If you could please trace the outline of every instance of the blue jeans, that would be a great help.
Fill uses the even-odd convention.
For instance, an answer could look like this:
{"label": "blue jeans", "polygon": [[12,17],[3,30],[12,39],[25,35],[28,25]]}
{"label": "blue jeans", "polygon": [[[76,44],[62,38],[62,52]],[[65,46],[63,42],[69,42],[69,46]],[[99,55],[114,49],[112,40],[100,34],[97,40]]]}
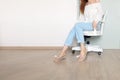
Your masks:
{"label": "blue jeans", "polygon": [[92,31],[93,30],[92,23],[88,23],[80,22],[81,23],[76,23],[75,25],[70,32],[64,44],[64,45],[69,46],[71,46],[72,43],[75,36],[77,38],[77,42],[80,43],[84,43],[84,36],[83,31]]}

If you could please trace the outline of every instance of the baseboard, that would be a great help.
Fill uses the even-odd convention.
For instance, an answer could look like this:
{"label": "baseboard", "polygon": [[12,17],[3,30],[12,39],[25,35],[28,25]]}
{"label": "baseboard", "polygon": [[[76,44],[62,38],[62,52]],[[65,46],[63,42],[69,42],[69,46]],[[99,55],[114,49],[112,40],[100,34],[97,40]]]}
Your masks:
{"label": "baseboard", "polygon": [[53,50],[60,49],[64,46],[0,46],[0,50],[6,50],[7,49],[12,50],[16,49],[14,50],[20,49],[18,50],[22,49],[35,50],[33,49],[38,50],[36,49],[40,50],[38,49],[42,50],[46,50],[44,49],[49,50]]}

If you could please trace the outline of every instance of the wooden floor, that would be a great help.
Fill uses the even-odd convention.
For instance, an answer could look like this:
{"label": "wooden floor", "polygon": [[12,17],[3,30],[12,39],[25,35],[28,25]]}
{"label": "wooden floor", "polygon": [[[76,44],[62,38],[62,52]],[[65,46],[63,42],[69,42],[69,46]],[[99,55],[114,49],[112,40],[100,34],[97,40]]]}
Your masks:
{"label": "wooden floor", "polygon": [[92,53],[94,52],[88,54],[86,61],[79,63],[76,58],[75,56],[79,54],[79,52],[78,52],[74,55],[73,56],[70,50],[69,50],[65,60],[58,64],[54,63],[53,61],[53,57],[54,55],[59,53],[61,51],[59,50],[0,50],[0,80],[120,80],[120,50],[104,50],[104,51],[103,55],[99,56],[95,53]]}

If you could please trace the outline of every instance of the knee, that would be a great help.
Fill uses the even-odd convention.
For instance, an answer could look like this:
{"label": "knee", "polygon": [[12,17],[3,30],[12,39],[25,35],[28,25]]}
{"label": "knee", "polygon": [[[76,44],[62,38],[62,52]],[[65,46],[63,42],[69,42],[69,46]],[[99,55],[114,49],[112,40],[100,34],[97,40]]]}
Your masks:
{"label": "knee", "polygon": [[75,22],[75,26],[77,26],[81,24],[81,22],[77,22],[76,24]]}
{"label": "knee", "polygon": [[76,23],[74,27],[76,29],[77,29],[80,28],[78,29],[82,28],[81,25],[83,23],[79,22],[81,23]]}

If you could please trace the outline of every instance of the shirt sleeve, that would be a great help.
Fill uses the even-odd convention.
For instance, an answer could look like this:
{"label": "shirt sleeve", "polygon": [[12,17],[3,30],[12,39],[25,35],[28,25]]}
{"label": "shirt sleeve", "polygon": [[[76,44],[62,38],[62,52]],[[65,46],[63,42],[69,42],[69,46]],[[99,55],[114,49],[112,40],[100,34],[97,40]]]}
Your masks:
{"label": "shirt sleeve", "polygon": [[98,22],[102,19],[103,14],[103,10],[101,4],[100,4],[96,7],[97,9],[97,13],[96,14],[95,21]]}
{"label": "shirt sleeve", "polygon": [[79,22],[85,22],[85,16],[82,14],[80,14],[79,19],[78,18]]}

